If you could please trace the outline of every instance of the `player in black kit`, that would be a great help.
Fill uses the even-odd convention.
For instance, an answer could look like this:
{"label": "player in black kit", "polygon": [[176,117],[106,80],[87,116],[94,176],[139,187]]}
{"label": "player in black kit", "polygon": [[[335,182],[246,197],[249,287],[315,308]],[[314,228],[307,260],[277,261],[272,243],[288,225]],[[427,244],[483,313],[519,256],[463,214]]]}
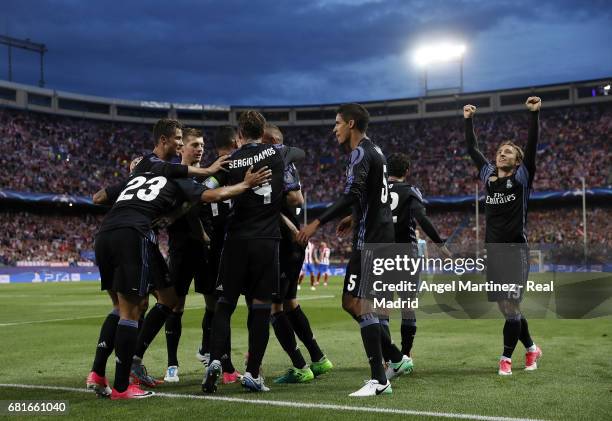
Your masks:
{"label": "player in black kit", "polygon": [[[158,251],[156,234],[152,228],[152,221],[182,201],[221,201],[238,195],[270,179],[271,172],[265,169],[256,173],[248,171],[243,182],[231,186],[210,190],[190,180],[182,178],[171,179],[151,172],[133,173],[126,183],[105,189],[105,195],[115,203],[105,218],[95,239],[96,260],[99,267],[102,281],[102,290],[110,290],[117,296],[120,319],[117,324],[114,345],[116,356],[116,367],[114,387],[110,395],[111,399],[127,399],[148,397],[152,393],[143,391],[137,384],[128,384],[131,365],[138,339],[138,322],[142,302],[152,290],[157,290],[161,297],[171,286],[166,268],[155,256]],[[88,377],[88,387],[107,397],[108,383],[103,375],[98,374],[92,386]]]}
{"label": "player in black kit", "polygon": [[[207,367],[210,361],[210,348],[212,325],[214,319],[217,296],[215,289],[217,285],[219,266],[225,235],[225,228],[231,208],[231,200],[201,205],[204,216],[204,228],[210,239],[210,244],[208,264],[208,277],[215,282],[213,290],[208,289],[204,294],[205,302],[205,310],[202,322],[202,338],[201,345],[196,353],[196,358]],[[221,126],[215,133],[213,142],[218,156],[230,155],[237,147],[238,134],[233,126]],[[221,380],[224,385],[236,382],[241,376],[234,366],[231,357],[231,333],[227,338],[226,350],[221,359],[223,375]],[[222,171],[205,179],[205,185],[210,188],[217,188],[220,184],[219,180],[224,181],[226,173]]]}
{"label": "player in black kit", "polygon": [[490,163],[479,150],[473,128],[473,116],[477,108],[471,104],[464,107],[465,134],[468,152],[479,172],[479,177],[486,187],[485,211],[486,217],[487,281],[517,285],[512,292],[488,292],[489,301],[496,301],[506,320],[503,330],[504,348],[499,362],[498,375],[511,375],[511,357],[519,339],[526,348],[526,371],[537,370],[537,362],[542,354],[541,349],[535,345],[530,335],[527,320],[521,315],[520,304],[524,287],[528,276],[529,266],[526,230],[527,205],[535,172],[535,157],[537,148],[541,99],[537,97],[529,97],[525,103],[530,113],[527,145],[524,154],[522,149],[511,141],[504,142],[497,148],[495,164]]}
{"label": "player in black kit", "polygon": [[[186,297],[193,279],[195,291],[202,294],[210,294],[214,292],[216,278],[210,276],[208,268],[208,239],[201,218],[201,207],[197,205],[189,207],[186,203],[180,210],[178,215],[171,214],[165,218],[164,223],[170,223],[167,228],[169,239],[169,269],[170,277],[177,295],[177,303],[173,308],[165,323],[165,330],[168,358],[168,366],[164,378],[165,382],[179,382],[179,365],[177,353],[182,330],[182,319]],[[201,130],[193,128],[184,128],[183,133],[183,146],[181,150],[181,164],[199,167],[204,150],[204,138]]]}
{"label": "player in black kit", "polygon": [[[433,224],[427,216],[421,192],[417,187],[406,182],[409,176],[410,162],[408,155],[401,153],[393,153],[388,159],[390,196],[395,232],[395,243],[411,244],[410,255],[415,258],[418,256],[416,230],[416,222],[433,242],[439,246],[441,254],[450,258],[450,253]],[[402,354],[411,357],[411,350],[417,329],[414,308],[402,308],[401,336]],[[404,298],[415,298],[416,292],[399,293]],[[419,272],[409,281],[418,284],[419,280]],[[409,372],[413,370],[413,362],[410,357],[410,366]]]}
{"label": "player in black kit", "polygon": [[[272,306],[271,323],[277,338],[283,349],[291,359],[293,366],[282,376],[274,380],[275,383],[301,383],[311,381],[315,377],[331,370],[334,364],[324,355],[315,338],[308,319],[297,300],[297,285],[301,267],[304,260],[304,247],[294,240],[300,225],[297,215],[304,201],[302,193],[299,175],[295,162],[302,159],[306,155],[301,149],[285,146],[283,142],[283,134],[277,126],[270,124],[266,124],[263,140],[267,144],[273,144],[283,157],[285,167],[284,174],[285,196],[281,211],[285,223],[281,223],[280,264],[280,287],[279,294],[274,297]],[[309,366],[305,360],[297,344],[296,335],[302,341],[309,352],[312,362]]]}
{"label": "player in black kit", "polygon": [[[168,177],[175,177],[198,176],[205,177],[215,173],[221,169],[227,156],[221,157],[209,167],[205,168],[168,162],[177,157],[178,150],[183,146],[183,126],[179,121],[172,119],[160,119],[153,128],[153,134],[155,141],[155,149],[150,153],[145,155],[139,163],[133,169],[134,173],[150,172]],[[145,366],[142,362],[145,352],[169,317],[172,316],[172,309],[178,304],[179,300],[174,287],[156,291],[157,303],[147,314],[139,329],[139,336],[131,372],[132,381],[138,382],[150,387],[155,387],[160,382],[148,374]],[[155,248],[153,257],[160,267],[167,267],[159,250]]]}
{"label": "player in black kit", "polygon": [[280,210],[283,198],[283,176],[284,164],[280,153],[272,146],[261,143],[266,122],[264,117],[256,111],[245,111],[239,118],[239,148],[230,156],[226,184],[230,185],[240,181],[248,167],[260,168],[267,165],[273,173],[270,182],[249,191],[234,200],[227,225],[219,272],[219,297],[213,322],[210,362],[202,384],[203,392],[215,393],[222,368],[220,362],[229,333],[230,321],[240,295],[244,294],[250,303],[249,342],[249,356],[245,374],[242,379],[243,386],[252,391],[268,391],[260,374],[260,366],[268,343],[271,302],[274,294],[278,293],[279,273]]}
{"label": "player in black kit", "polygon": [[299,241],[305,244],[322,224],[342,215],[352,206],[352,218],[354,222],[352,253],[347,268],[343,291],[342,306],[360,325],[363,344],[368,358],[371,370],[371,379],[360,389],[349,396],[371,396],[393,393],[382,363],[383,349],[396,366],[395,375],[402,374],[407,367],[408,356],[403,356],[380,325],[376,312],[372,305],[368,277],[371,269],[368,265],[368,255],[364,256],[364,266],[362,270],[362,251],[366,243],[394,243],[394,233],[392,216],[390,207],[386,160],[380,148],[365,135],[369,121],[369,112],[360,104],[345,104],[338,109],[334,131],[339,144],[351,148],[350,162],[346,170],[347,181],[343,194],[316,219],[300,231]]}

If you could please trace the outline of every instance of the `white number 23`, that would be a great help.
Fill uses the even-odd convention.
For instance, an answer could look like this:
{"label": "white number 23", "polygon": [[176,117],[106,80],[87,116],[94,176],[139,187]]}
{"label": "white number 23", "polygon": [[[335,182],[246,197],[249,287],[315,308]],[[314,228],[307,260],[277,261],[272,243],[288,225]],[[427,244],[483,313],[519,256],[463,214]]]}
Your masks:
{"label": "white number 23", "polygon": [[[167,178],[160,176],[148,180],[142,176],[138,176],[128,182],[128,183],[117,199],[117,201],[130,200],[133,198],[134,194],[129,192],[138,189],[136,192],[136,197],[141,200],[146,201],[152,201],[158,196],[161,190],[167,183]],[[144,185],[147,187],[139,188]]]}

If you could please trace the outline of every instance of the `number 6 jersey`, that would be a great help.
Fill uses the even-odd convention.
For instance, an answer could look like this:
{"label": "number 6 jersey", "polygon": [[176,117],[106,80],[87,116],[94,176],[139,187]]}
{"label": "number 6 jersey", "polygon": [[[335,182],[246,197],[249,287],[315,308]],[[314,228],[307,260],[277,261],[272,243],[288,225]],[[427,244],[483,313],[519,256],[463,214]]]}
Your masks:
{"label": "number 6 jersey", "polygon": [[353,250],[362,250],[365,243],[394,243],[394,230],[390,205],[389,186],[386,165],[386,159],[380,148],[365,136],[350,155],[350,162],[346,171],[347,180],[344,194],[351,196],[353,204],[353,211],[352,216],[354,229],[353,236]]}

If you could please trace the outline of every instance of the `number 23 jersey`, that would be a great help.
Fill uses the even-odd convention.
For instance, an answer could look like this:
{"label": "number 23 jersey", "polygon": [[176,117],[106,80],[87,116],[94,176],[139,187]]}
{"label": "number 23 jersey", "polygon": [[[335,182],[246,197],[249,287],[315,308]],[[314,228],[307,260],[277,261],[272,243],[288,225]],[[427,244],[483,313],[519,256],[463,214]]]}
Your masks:
{"label": "number 23 jersey", "polygon": [[171,179],[149,172],[144,172],[131,175],[127,182],[106,189],[108,197],[114,199],[114,204],[102,223],[99,232],[108,231],[120,228],[133,228],[155,243],[155,236],[151,227],[151,221],[184,201],[194,202],[199,201],[202,193],[206,188],[190,179],[185,178]]}

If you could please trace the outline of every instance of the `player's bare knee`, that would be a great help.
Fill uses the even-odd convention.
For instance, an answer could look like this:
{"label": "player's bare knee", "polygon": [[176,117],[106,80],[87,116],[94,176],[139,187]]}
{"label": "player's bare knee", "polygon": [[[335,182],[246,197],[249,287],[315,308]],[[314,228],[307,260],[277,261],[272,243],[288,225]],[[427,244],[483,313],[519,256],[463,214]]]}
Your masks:
{"label": "player's bare knee", "polygon": [[184,312],[186,297],[184,296],[178,296],[176,305],[173,308],[173,312],[181,313]]}
{"label": "player's bare knee", "polygon": [[157,298],[159,303],[173,309],[177,305],[178,301],[178,297],[174,288],[174,287],[161,289],[157,291]]}
{"label": "player's bare knee", "polygon": [[294,298],[295,299],[285,300],[283,303],[283,309],[286,311],[291,311],[296,309],[299,305],[298,300]]}
{"label": "player's bare knee", "polygon": [[140,310],[142,302],[144,298],[137,295],[123,294],[119,293],[118,296],[119,311],[121,319],[132,320],[139,320],[141,314]]}
{"label": "player's bare knee", "polygon": [[272,303],[271,310],[271,314],[275,314],[283,311],[284,307],[282,303]]}
{"label": "player's bare knee", "polygon": [[498,305],[499,309],[506,319],[510,319],[519,318],[521,314],[520,313],[520,307],[518,303],[514,301],[504,300],[499,300]]}
{"label": "player's bare knee", "polygon": [[110,291],[107,291],[110,298],[112,302],[114,308],[118,309],[119,307],[119,300],[116,292],[112,291],[108,290]]}
{"label": "player's bare knee", "polygon": [[410,309],[403,309],[401,314],[403,319],[416,319],[415,313],[414,310]]}
{"label": "player's bare knee", "polygon": [[355,298],[349,295],[344,295],[342,301],[342,307],[345,311],[353,316],[359,316],[359,312],[358,309],[359,307],[357,302]]}

